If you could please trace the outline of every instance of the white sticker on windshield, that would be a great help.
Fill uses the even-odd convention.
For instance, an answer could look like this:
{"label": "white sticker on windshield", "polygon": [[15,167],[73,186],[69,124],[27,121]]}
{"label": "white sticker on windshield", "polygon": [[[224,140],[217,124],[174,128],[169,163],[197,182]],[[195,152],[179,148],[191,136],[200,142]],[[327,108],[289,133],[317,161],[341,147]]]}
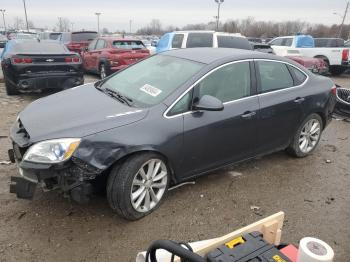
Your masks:
{"label": "white sticker on windshield", "polygon": [[163,91],[159,89],[148,84],[146,84],[140,88],[140,90],[154,97],[158,96],[158,95]]}

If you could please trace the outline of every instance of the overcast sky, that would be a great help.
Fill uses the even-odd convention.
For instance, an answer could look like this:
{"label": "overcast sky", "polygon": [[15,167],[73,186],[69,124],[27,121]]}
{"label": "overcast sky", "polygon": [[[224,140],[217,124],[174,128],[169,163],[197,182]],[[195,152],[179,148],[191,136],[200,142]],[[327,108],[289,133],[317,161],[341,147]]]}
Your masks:
{"label": "overcast sky", "polygon": [[[133,31],[146,24],[153,18],[161,20],[163,26],[171,25],[180,26],[191,23],[206,23],[212,20],[216,13],[216,3],[212,0],[99,0],[26,0],[28,16],[28,19],[32,21],[36,27],[47,27],[52,28],[58,21],[57,17],[59,16],[67,18],[74,23],[74,29],[96,29],[97,25],[95,12],[101,12],[100,23],[100,28],[106,27],[110,30],[128,30],[129,26],[129,20],[132,19]],[[296,19],[313,23],[323,23],[327,24],[340,23],[342,18],[332,13],[337,12],[343,14],[346,6],[346,0],[225,0],[222,6],[221,20],[245,18],[249,16],[253,17],[257,20],[271,20],[275,21],[298,20]],[[14,23],[14,18],[18,16],[24,19],[24,12],[22,0],[1,0],[0,5],[0,9],[6,9],[6,22],[12,26]],[[346,22],[350,22],[350,16]],[[2,28],[2,20],[0,17],[1,25]]]}

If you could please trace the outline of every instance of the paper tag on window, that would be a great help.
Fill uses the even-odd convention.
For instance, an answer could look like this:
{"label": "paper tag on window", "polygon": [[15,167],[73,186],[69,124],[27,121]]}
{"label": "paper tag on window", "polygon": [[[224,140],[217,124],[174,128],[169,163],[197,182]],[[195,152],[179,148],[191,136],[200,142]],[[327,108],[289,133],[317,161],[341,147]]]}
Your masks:
{"label": "paper tag on window", "polygon": [[148,84],[146,84],[140,88],[140,90],[154,97],[158,96],[158,95],[163,91],[159,89]]}

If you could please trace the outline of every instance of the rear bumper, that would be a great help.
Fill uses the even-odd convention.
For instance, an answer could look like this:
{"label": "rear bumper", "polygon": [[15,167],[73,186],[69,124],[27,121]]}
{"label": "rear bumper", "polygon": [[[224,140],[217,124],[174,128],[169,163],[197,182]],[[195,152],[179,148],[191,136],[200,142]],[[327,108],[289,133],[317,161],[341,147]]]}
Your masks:
{"label": "rear bumper", "polygon": [[71,73],[67,74],[55,73],[49,73],[47,74],[31,74],[21,75],[15,80],[14,84],[19,91],[32,91],[48,89],[65,89],[73,87],[80,85],[84,83],[84,78],[82,73]]}

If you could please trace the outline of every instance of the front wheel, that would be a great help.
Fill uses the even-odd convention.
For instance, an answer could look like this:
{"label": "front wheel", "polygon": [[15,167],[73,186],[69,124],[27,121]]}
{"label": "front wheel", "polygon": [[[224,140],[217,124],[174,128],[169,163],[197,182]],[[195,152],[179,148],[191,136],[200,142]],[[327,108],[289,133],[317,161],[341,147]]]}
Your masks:
{"label": "front wheel", "polygon": [[319,142],[323,129],[323,125],[321,117],[317,114],[312,114],[304,120],[298,129],[290,145],[287,149],[287,152],[295,156],[300,158],[308,155],[314,151]]}
{"label": "front wheel", "polygon": [[100,79],[103,79],[107,77],[107,72],[106,65],[102,63],[100,66]]}
{"label": "front wheel", "polygon": [[107,184],[107,197],[110,207],[119,215],[128,220],[137,220],[147,215],[155,210],[163,200],[168,188],[170,180],[169,171],[164,159],[159,155],[152,153],[145,153],[135,155],[129,158],[123,163],[115,167],[110,173]]}

